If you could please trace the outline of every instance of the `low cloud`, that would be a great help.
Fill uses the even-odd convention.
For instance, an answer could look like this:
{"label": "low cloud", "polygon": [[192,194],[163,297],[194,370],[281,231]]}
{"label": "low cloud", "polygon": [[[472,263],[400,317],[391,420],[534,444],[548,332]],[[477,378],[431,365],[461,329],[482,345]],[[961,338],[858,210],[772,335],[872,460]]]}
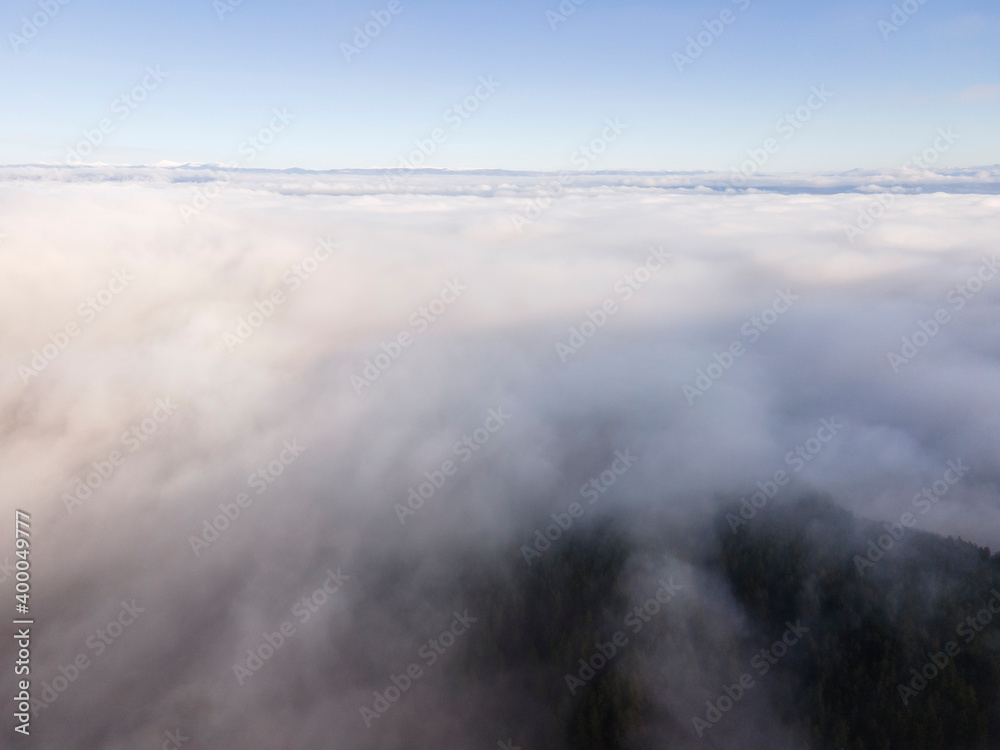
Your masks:
{"label": "low cloud", "polygon": [[[194,747],[289,748],[402,746],[419,726],[419,747],[462,739],[475,708],[431,666],[384,720],[368,729],[358,713],[469,605],[447,597],[467,551],[516,550],[581,495],[581,489],[625,452],[638,457],[587,514],[624,517],[650,508],[688,529],[785,471],[788,493],[817,489],[852,511],[891,523],[956,460],[970,467],[920,526],[1000,548],[996,326],[1000,277],[988,271],[1000,251],[1000,169],[759,176],[734,191],[726,174],[583,173],[523,232],[510,222],[551,174],[415,170],[387,191],[386,170],[327,172],[230,170],[231,184],[198,215],[185,220],[179,209],[221,175],[217,166],[0,168],[0,398],[5,507],[0,533],[12,539],[14,507],[32,513],[36,684],[51,683],[82,652],[92,661],[35,720],[37,748],[155,747],[179,727]],[[287,621],[296,629],[250,679],[236,680],[233,669]],[[144,611],[99,655],[87,642],[134,600]],[[844,231],[882,190],[897,197],[853,245]],[[302,623],[293,608],[321,588],[330,571],[350,577]],[[899,368],[891,360],[941,308],[951,317]],[[617,307],[570,355],[557,348],[612,299]],[[232,505],[241,510],[198,555],[189,541]],[[84,499],[73,492],[117,450],[123,459]],[[655,247],[670,255],[640,286],[615,286],[648,262]],[[402,524],[396,507],[427,481],[435,488]],[[712,671],[688,671],[682,683],[706,688],[737,659]],[[142,431],[160,399],[177,408],[153,430]],[[720,590],[697,606],[727,613],[737,606]],[[762,737],[786,737],[776,717],[760,715]],[[102,304],[99,295],[122,269],[132,278]],[[663,705],[690,712],[693,705],[661,685]],[[363,389],[352,382],[368,361],[380,371]],[[429,307],[457,279],[463,288],[452,303]],[[481,439],[492,410],[510,417]],[[226,339],[242,320],[253,335]],[[279,459],[291,443],[302,447],[293,461]],[[3,674],[0,691],[13,695],[12,675]],[[82,503],[67,514],[66,494]]]}

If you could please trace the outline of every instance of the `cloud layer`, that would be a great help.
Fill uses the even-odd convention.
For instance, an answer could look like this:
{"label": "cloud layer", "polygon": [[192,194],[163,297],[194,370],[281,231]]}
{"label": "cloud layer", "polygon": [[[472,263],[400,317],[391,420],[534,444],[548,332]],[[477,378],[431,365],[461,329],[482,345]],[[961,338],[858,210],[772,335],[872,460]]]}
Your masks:
{"label": "cloud layer", "polygon": [[[433,673],[374,728],[366,728],[358,709],[464,606],[446,597],[462,553],[522,544],[551,513],[563,510],[626,449],[638,458],[602,495],[599,514],[654,508],[680,525],[700,524],[725,500],[747,495],[782,470],[790,477],[788,493],[814,488],[861,515],[893,522],[957,460],[971,469],[921,521],[923,529],[1000,547],[996,320],[1000,298],[998,169],[758,177],[734,190],[727,175],[461,172],[228,172],[219,167],[85,168],[26,166],[0,169],[0,407],[3,411],[4,538],[12,538],[14,507],[32,513],[36,685],[53,680],[82,653],[90,662],[36,719],[38,748],[150,748],[179,726],[196,747],[313,748],[337,738],[339,747],[402,747],[416,725],[427,742],[463,736],[451,687]],[[295,632],[251,678],[240,681],[233,668],[286,621]],[[131,601],[143,611],[114,638],[100,636]],[[338,570],[348,577],[333,593],[311,599]]]}

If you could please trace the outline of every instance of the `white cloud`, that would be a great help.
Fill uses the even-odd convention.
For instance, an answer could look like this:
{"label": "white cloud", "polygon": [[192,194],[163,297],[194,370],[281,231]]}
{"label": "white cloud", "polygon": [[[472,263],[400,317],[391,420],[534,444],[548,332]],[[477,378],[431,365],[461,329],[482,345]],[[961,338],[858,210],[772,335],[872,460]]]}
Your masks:
{"label": "white cloud", "polygon": [[[266,679],[233,692],[229,671],[240,648],[285,614],[298,589],[336,561],[348,572],[382,550],[439,550],[456,536],[514,538],[529,518],[558,509],[614,450],[629,446],[644,457],[609,506],[664,502],[684,519],[711,511],[698,503],[717,492],[740,492],[786,464],[785,455],[831,416],[846,422],[845,434],[796,477],[858,512],[892,521],[951,458],[961,457],[975,469],[924,527],[998,545],[1000,510],[996,504],[1000,364],[994,347],[1000,279],[984,287],[903,371],[894,374],[886,358],[1000,247],[1000,169],[760,177],[751,192],[725,191],[726,174],[585,174],[521,234],[510,223],[544,176],[526,173],[415,172],[390,193],[374,173],[234,172],[233,185],[187,224],[177,210],[215,170],[209,167],[64,169],[62,181],[47,167],[0,168],[0,322],[0,404],[6,420],[0,443],[5,469],[4,535],[14,506],[31,510],[47,554],[39,588],[59,612],[41,631],[52,645],[40,654],[40,680],[71,658],[108,614],[97,603],[140,596],[149,613],[107,657],[108,669],[156,663],[160,671],[132,694],[98,671],[61,696],[44,723],[53,746],[66,747],[101,733],[109,699],[165,719],[132,728],[123,745],[157,738],[175,716],[224,732],[233,747],[305,746],[336,718],[348,747],[369,747],[374,737],[355,732],[358,691],[348,675],[329,679],[296,710],[297,736],[272,740]],[[496,439],[402,531],[391,508],[424,473],[440,465],[451,445],[501,403],[516,415]],[[246,486],[247,475],[292,437],[309,450],[201,559],[193,557],[187,538]],[[60,495],[121,442],[120,436],[166,394],[181,407],[82,507],[69,516]],[[336,658],[330,642],[365,653],[399,634],[389,625],[360,644],[333,608],[322,613],[330,638],[308,638],[267,668],[297,678]],[[610,297],[621,307],[564,366],[553,345]],[[842,230],[871,199],[871,186],[902,189],[891,209],[853,246]],[[690,407],[681,390],[735,340],[748,351]],[[402,330],[414,341],[359,398],[349,381]],[[275,288],[288,297],[233,354],[223,337]],[[27,385],[17,370],[71,321],[83,330]],[[660,244],[674,259],[628,299],[614,287]],[[85,326],[75,306],[99,292],[119,267],[136,278]],[[741,331],[781,290],[790,289],[801,299],[753,342]],[[294,291],[282,277],[328,235],[341,247]],[[468,289],[421,333],[410,320],[452,278]],[[184,707],[193,703],[212,707],[210,721]]]}
{"label": "white cloud", "polygon": [[980,101],[1000,99],[1000,85],[980,84],[964,90],[955,96],[958,101]]}

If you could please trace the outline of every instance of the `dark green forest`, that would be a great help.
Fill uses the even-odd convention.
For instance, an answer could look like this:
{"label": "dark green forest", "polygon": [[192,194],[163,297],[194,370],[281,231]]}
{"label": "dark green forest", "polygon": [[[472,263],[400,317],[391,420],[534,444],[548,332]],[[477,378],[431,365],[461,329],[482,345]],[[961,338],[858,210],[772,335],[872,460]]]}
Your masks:
{"label": "dark green forest", "polygon": [[[499,696],[487,726],[482,726],[483,747],[495,747],[498,736],[524,749],[616,750],[620,748],[761,747],[751,737],[757,714],[765,713],[789,729],[798,746],[827,750],[1000,748],[1000,644],[994,618],[986,626],[976,619],[1000,588],[1000,556],[966,542],[909,529],[877,562],[860,572],[856,556],[866,554],[867,541],[887,532],[882,525],[854,517],[826,499],[808,498],[767,509],[734,533],[722,514],[707,534],[680,533],[654,518],[627,527],[607,520],[571,530],[529,568],[513,549],[507,565],[470,561],[464,576],[462,596],[482,618],[468,649],[448,667],[457,681],[488,682]],[[666,604],[635,633],[624,625],[631,610],[652,595],[655,585],[638,590],[667,559],[696,572],[686,580],[683,601]],[[718,724],[699,738],[692,721],[741,671],[750,671],[760,683]],[[629,642],[573,692],[565,676],[579,674],[580,660],[595,654],[595,642],[607,643],[616,631],[626,632]],[[763,677],[747,667],[756,653],[777,640],[797,621],[809,630]],[[722,678],[706,693],[693,696],[680,664],[721,665]],[[737,601],[747,619],[739,627],[720,620],[711,603],[713,586]],[[726,653],[714,632],[727,626],[731,631]],[[921,684],[920,670],[933,676]],[[942,667],[927,667],[936,658]]]}

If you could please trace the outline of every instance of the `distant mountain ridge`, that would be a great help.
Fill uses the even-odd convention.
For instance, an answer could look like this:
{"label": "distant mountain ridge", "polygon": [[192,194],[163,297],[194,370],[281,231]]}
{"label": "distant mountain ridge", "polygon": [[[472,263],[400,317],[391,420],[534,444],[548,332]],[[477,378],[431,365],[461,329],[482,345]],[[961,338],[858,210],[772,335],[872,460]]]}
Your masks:
{"label": "distant mountain ridge", "polygon": [[387,167],[319,170],[258,168],[206,163],[139,165],[94,164],[57,164],[0,165],[0,182],[135,183],[173,184],[220,182],[258,191],[300,195],[370,195],[393,194],[534,196],[558,184],[558,195],[565,191],[647,190],[699,194],[762,193],[824,195],[845,193],[867,195],[889,192],[901,195],[916,195],[932,193],[967,194],[1000,194],[1000,165],[939,169],[893,168],[839,172],[753,174],[748,177],[728,171],[699,171],[577,170],[547,171],[484,169],[391,168]]}

